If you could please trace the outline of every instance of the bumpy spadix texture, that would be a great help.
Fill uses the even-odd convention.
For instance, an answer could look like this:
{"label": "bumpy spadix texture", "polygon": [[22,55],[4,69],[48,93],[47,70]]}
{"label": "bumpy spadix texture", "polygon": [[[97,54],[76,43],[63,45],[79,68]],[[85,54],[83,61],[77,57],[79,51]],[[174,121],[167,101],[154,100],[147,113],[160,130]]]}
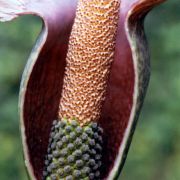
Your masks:
{"label": "bumpy spadix texture", "polygon": [[49,180],[60,180],[58,179],[74,180],[87,179],[85,180],[96,179],[100,179],[100,172],[102,161],[101,163],[102,153],[102,132],[103,134],[102,128],[98,127],[97,123],[91,123],[87,126],[81,127],[77,121],[73,120],[69,121],[65,120],[59,121],[59,120],[53,122],[52,130],[50,136],[48,151],[48,154],[45,161],[45,169],[43,173],[44,179]]}
{"label": "bumpy spadix texture", "polygon": [[106,86],[111,64],[113,60],[114,56],[115,43],[117,26],[119,5],[119,0],[79,0],[75,21],[72,30],[69,42],[69,46],[67,56],[67,64],[65,72],[64,82],[63,86],[62,97],[60,103],[60,109],[59,114],[60,118],[66,117],[67,119],[77,118],[81,125],[87,124],[89,122],[93,121],[97,121],[100,117],[101,110],[102,104],[105,98]]}

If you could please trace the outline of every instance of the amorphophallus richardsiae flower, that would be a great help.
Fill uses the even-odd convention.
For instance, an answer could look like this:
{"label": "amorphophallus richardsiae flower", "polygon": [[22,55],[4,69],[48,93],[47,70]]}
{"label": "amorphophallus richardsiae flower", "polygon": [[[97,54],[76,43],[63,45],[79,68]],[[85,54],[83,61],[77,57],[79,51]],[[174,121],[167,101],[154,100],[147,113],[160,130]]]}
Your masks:
{"label": "amorphophallus richardsiae flower", "polygon": [[21,128],[26,167],[31,179],[117,179],[124,163],[142,104],[148,83],[150,73],[148,48],[143,29],[143,21],[146,14],[156,5],[164,0],[44,0],[0,0],[0,21],[8,21],[25,14],[33,14],[41,17],[43,21],[43,28],[30,56],[23,74],[20,92],[20,101],[19,106],[20,110]]}

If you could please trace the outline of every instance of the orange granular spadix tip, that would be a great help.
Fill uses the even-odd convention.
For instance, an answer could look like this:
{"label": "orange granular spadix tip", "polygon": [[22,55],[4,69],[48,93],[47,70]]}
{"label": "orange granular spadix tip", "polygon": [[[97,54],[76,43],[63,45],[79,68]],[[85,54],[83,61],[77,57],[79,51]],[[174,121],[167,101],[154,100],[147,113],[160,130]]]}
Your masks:
{"label": "orange granular spadix tip", "polygon": [[89,1],[85,0],[79,0],[77,9],[76,16],[70,37],[68,51],[66,61],[67,63],[65,71],[64,81],[62,95],[60,102],[59,111],[59,117],[62,118],[66,117],[67,119],[71,119],[75,118],[82,125],[86,124],[92,121],[98,121],[100,117],[101,112],[102,104],[105,98],[108,77],[110,70],[111,63],[114,57],[116,35],[119,10],[119,0],[93,0]]}

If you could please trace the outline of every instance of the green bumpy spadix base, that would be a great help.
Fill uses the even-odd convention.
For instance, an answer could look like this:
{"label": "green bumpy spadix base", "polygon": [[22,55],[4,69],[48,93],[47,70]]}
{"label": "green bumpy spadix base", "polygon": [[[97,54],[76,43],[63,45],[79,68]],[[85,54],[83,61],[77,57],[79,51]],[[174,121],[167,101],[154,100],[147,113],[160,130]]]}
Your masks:
{"label": "green bumpy spadix base", "polygon": [[100,179],[101,166],[102,162],[102,135],[103,131],[101,127],[99,127],[97,123],[90,123],[82,128],[76,120],[69,121],[65,120],[55,120],[52,127],[49,142],[48,151],[45,162],[45,168],[43,172],[43,179],[46,180],[96,180]]}

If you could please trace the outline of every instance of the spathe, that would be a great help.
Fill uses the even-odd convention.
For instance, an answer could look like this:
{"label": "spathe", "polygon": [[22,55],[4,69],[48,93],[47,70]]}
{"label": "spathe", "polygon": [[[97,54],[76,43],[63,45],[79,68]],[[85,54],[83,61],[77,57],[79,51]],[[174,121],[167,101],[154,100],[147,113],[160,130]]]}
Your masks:
{"label": "spathe", "polygon": [[[30,56],[23,74],[20,92],[20,101],[19,105],[20,109],[21,127],[25,159],[25,161],[29,174],[32,179],[41,179],[44,162],[52,120],[56,119],[61,92],[65,63],[65,59],[67,51],[68,41],[75,14],[77,0],[0,0],[0,21],[7,21],[24,14],[32,14],[40,16],[43,20],[44,24],[42,31]],[[120,15],[116,45],[115,58],[111,70],[110,78],[108,84],[108,90],[106,100],[103,107],[101,125],[105,131],[107,142],[107,146],[104,155],[104,168],[103,177],[109,179],[116,179],[119,175],[125,159],[144,97],[148,83],[150,73],[149,62],[149,55],[146,41],[143,29],[143,20],[148,11],[164,0],[121,0]]]}

